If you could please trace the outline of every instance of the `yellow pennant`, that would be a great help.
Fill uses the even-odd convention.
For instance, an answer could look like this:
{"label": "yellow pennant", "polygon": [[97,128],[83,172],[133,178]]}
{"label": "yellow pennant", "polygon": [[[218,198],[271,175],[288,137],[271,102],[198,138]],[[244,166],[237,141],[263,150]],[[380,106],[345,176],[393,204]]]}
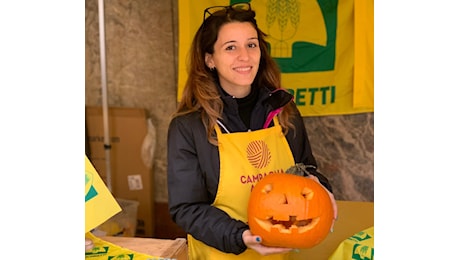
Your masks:
{"label": "yellow pennant", "polygon": [[174,259],[150,255],[139,252],[123,247],[114,244],[102,239],[95,236],[90,232],[85,234],[85,239],[90,239],[93,243],[93,248],[90,250],[85,252],[85,259],[94,260],[111,260],[109,259],[118,260],[165,260],[172,260]]}
{"label": "yellow pennant", "polygon": [[90,231],[121,211],[121,208],[107,187],[86,155],[85,156],[85,233]]}

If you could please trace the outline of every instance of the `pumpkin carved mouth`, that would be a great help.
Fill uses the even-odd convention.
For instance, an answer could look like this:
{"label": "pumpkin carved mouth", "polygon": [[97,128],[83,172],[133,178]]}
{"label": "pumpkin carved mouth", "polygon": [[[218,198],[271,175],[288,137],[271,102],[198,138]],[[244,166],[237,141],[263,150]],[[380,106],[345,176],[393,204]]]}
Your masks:
{"label": "pumpkin carved mouth", "polygon": [[295,216],[290,216],[288,221],[276,220],[271,216],[264,220],[257,218],[255,220],[261,227],[267,231],[271,231],[273,229],[277,230],[281,233],[303,233],[315,227],[318,222],[319,222],[319,218],[308,219],[302,220],[297,220]]}
{"label": "pumpkin carved mouth", "polygon": [[[303,219],[297,220],[297,216],[289,216],[289,220],[280,220],[276,219],[272,216],[268,216],[265,220],[257,218],[255,220],[261,227],[267,231],[274,229],[281,233],[303,233],[313,228],[319,222],[319,218],[315,218]],[[311,200],[313,197],[314,192],[313,192],[308,188],[304,187],[301,192],[300,196],[307,200]],[[273,189],[273,184],[269,183],[262,188],[262,193],[269,194]],[[286,194],[283,194],[282,200],[278,203],[285,205],[289,204]]]}

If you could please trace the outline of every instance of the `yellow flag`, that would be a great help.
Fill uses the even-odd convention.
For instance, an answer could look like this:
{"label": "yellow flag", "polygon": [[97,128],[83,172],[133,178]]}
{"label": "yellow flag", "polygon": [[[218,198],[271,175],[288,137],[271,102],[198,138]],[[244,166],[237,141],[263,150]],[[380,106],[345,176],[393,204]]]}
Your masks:
{"label": "yellow flag", "polygon": [[341,242],[339,245],[328,259],[328,260],[347,259],[353,259],[374,260],[374,226],[370,227],[357,233]]}
{"label": "yellow flag", "polygon": [[[197,1],[179,0],[179,52],[178,75],[178,100],[180,100],[187,76],[187,59],[193,37],[203,20],[203,10],[211,6],[225,6],[240,2],[250,2],[251,8],[255,10],[257,23],[261,30],[268,34],[267,40],[270,46],[270,54],[276,61],[282,72],[281,78],[283,87],[293,94],[295,103],[303,116],[316,116],[350,114],[368,112],[373,112],[373,64],[367,62],[374,57],[362,56],[374,54],[367,49],[361,50],[355,55],[356,48],[354,34],[355,25],[354,12],[359,12],[358,17],[362,17],[361,12],[368,12],[368,9],[360,8],[355,10],[354,1],[372,1],[372,5],[366,3],[365,8],[373,6],[373,0],[259,0],[255,1],[245,0],[203,0]],[[367,35],[373,34],[373,21],[358,29],[363,33]],[[366,21],[373,19],[373,15],[366,15]],[[355,58],[357,58],[359,68],[355,68]],[[374,45],[366,44],[368,48]],[[357,39],[361,43],[361,38]]]}
{"label": "yellow flag", "polygon": [[107,187],[85,154],[85,233],[90,231],[121,211],[121,208]]}
{"label": "yellow flag", "polygon": [[353,105],[355,107],[374,107],[374,0],[355,0],[355,58],[354,74]]}
{"label": "yellow flag", "polygon": [[[139,260],[172,260],[171,258],[167,258],[156,256],[151,255],[146,253],[143,253],[129,249],[125,247],[119,246],[95,236],[90,233],[85,233],[85,239],[90,239],[93,243],[93,248],[90,250],[85,252],[85,259],[94,260],[111,260],[109,259],[118,260],[132,259]],[[141,239],[146,239],[144,238],[138,238]]]}

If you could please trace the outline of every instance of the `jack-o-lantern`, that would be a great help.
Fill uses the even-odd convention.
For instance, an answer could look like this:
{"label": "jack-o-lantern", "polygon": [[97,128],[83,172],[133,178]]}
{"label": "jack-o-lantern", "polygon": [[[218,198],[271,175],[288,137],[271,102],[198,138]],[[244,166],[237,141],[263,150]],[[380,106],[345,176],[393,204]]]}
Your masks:
{"label": "jack-o-lantern", "polygon": [[306,177],[285,173],[273,173],[266,176],[254,186],[250,196],[248,207],[248,224],[252,233],[261,237],[263,245],[270,246],[294,248],[311,248],[323,241],[329,233],[333,219],[333,207],[329,196],[326,190],[316,181]]}

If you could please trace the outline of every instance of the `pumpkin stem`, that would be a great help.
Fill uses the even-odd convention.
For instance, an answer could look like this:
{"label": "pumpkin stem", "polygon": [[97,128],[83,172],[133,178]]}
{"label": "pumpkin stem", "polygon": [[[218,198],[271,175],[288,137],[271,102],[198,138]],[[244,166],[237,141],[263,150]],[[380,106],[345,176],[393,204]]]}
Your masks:
{"label": "pumpkin stem", "polygon": [[297,163],[293,166],[292,166],[285,171],[287,173],[302,176],[309,176],[309,172],[307,170],[308,166],[302,163]]}

